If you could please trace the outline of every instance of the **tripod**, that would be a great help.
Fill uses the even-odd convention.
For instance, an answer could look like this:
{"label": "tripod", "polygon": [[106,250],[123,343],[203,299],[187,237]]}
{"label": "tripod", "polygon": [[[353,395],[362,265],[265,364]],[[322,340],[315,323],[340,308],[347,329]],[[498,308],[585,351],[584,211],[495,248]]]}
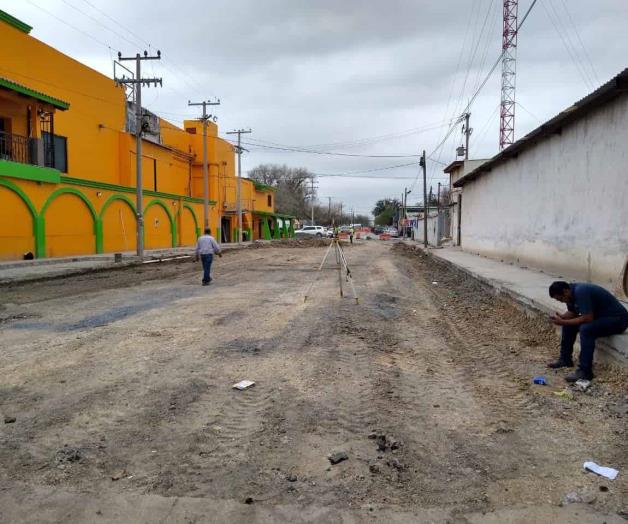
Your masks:
{"label": "tripod", "polygon": [[304,302],[306,302],[314,285],[319,279],[322,269],[329,255],[333,249],[335,256],[338,273],[339,291],[340,297],[344,297],[343,284],[343,271],[344,273],[344,280],[349,283],[356,304],[358,304],[358,297],[354,285],[350,269],[349,269],[345,255],[337,236],[335,236],[328,248],[317,270],[315,278],[310,284],[304,298]]}

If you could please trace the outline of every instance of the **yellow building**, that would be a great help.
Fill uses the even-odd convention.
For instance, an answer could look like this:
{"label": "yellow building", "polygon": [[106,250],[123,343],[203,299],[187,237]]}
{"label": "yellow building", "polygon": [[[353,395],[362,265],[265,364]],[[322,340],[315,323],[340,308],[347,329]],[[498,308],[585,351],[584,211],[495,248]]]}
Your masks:
{"label": "yellow building", "polygon": [[[135,106],[126,100],[125,89],[106,77],[30,36],[31,27],[0,10],[0,47],[4,55],[0,63],[0,259],[17,259],[30,252],[37,258],[136,250],[136,210],[135,205],[136,153],[133,118]],[[194,245],[202,227],[203,207],[202,122],[186,120],[182,129],[144,110],[143,117],[148,127],[142,143],[142,171],[146,249]],[[233,145],[218,137],[217,125],[209,122],[207,143],[209,164],[210,226],[218,241],[231,242],[237,238],[235,155]],[[248,240],[280,238],[294,235],[293,218],[274,213],[274,189],[242,178],[241,195],[243,234]]]}

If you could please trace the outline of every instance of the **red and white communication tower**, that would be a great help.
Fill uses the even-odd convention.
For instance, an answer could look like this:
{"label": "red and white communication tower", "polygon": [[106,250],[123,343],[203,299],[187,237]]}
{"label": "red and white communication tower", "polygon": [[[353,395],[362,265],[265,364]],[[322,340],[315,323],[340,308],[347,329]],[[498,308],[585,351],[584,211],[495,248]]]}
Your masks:
{"label": "red and white communication tower", "polygon": [[503,0],[502,70],[501,91],[500,120],[500,132],[499,145],[501,150],[508,146],[514,142],[515,106],[516,64],[518,0]]}

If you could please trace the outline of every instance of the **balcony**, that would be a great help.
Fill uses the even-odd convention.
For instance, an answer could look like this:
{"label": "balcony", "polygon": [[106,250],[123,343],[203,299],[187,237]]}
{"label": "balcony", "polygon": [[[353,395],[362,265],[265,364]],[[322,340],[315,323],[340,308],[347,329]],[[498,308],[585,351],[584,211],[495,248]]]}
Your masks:
{"label": "balcony", "polygon": [[52,167],[49,159],[54,157],[51,148],[51,140],[34,139],[11,133],[0,131],[0,176],[24,179],[40,182],[59,183],[60,179],[60,171]]}
{"label": "balcony", "polygon": [[26,164],[36,164],[33,160],[33,143],[26,137],[1,131],[0,132],[0,160],[9,161]]}

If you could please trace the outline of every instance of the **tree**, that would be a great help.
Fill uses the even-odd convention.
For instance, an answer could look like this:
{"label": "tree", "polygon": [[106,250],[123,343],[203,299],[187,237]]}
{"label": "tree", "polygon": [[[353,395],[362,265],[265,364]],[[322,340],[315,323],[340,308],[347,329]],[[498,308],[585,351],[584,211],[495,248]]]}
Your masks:
{"label": "tree", "polygon": [[401,204],[399,200],[387,198],[382,200],[377,201],[373,210],[373,214],[375,215],[375,225],[392,225],[397,211]]}
{"label": "tree", "polygon": [[300,219],[310,217],[311,199],[316,197],[311,194],[311,181],[315,176],[304,168],[291,168],[285,165],[264,164],[256,167],[249,172],[249,178],[253,180],[267,185],[276,188],[275,199],[275,210],[279,213],[292,215]]}
{"label": "tree", "polygon": [[385,198],[387,199],[378,200],[376,203],[374,208],[372,212],[375,217],[379,215],[386,209],[390,207],[394,209],[400,205],[400,201],[397,199]]}

